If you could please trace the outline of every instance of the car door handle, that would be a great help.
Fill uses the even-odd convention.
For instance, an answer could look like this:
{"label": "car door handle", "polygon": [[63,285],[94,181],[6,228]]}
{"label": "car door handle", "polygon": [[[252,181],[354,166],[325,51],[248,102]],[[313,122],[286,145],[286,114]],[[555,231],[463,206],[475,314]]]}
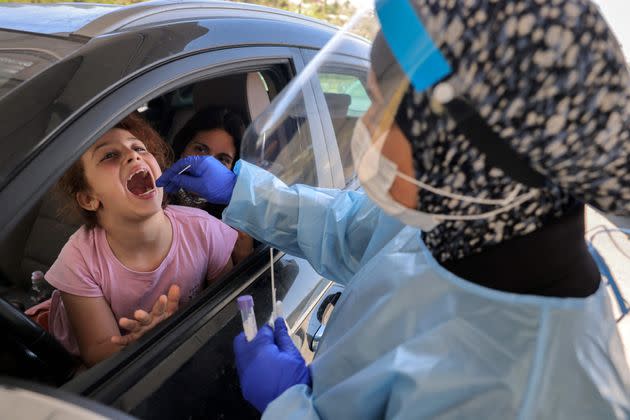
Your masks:
{"label": "car door handle", "polygon": [[322,315],[321,325],[316,332],[311,342],[311,351],[316,352],[324,332],[327,323],[331,315],[334,308],[334,303],[329,301]]}

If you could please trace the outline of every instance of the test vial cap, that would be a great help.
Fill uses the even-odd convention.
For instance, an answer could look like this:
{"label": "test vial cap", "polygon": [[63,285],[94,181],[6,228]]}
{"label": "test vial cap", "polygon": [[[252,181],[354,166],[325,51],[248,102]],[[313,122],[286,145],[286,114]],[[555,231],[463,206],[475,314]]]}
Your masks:
{"label": "test vial cap", "polygon": [[253,308],[254,304],[253,299],[251,295],[242,295],[237,298],[237,304],[240,311]]}

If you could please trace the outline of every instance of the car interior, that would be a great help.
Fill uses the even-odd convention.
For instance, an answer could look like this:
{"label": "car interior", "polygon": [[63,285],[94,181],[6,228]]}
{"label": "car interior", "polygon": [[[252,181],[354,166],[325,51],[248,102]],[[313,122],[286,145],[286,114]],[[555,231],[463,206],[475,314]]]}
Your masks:
{"label": "car interior", "polygon": [[[25,310],[42,301],[52,293],[51,286],[40,285],[39,290],[33,290],[32,274],[38,271],[45,273],[55,260],[68,238],[81,226],[81,220],[66,210],[68,204],[51,188],[29,211],[0,243],[0,321],[7,332],[0,341],[0,374],[59,386],[72,379],[81,368],[81,364],[38,324],[23,314]],[[271,66],[257,70],[223,75],[186,85],[152,99],[137,109],[171,145],[175,135],[195,113],[207,107],[227,107],[240,114],[247,126],[258,118],[264,118],[264,111],[287,83],[289,76],[282,66]],[[265,149],[264,161],[269,161],[275,165],[290,164],[299,168],[315,167],[314,159],[304,102],[293,104],[284,122],[276,128],[268,139],[269,147]],[[351,98],[349,94],[325,92],[325,99],[331,115],[334,128],[340,142],[349,141],[357,118],[348,114]],[[290,183],[302,183],[317,185],[316,170],[291,172],[286,170],[283,180]],[[217,359],[217,349],[207,348],[205,362],[221,366],[222,361]],[[238,322],[221,333],[229,335],[241,328]],[[159,403],[161,394],[157,393],[151,400],[152,407]],[[344,164],[344,172],[351,177],[352,167]],[[163,388],[162,392],[170,392],[176,382],[170,381],[171,387]],[[339,145],[349,153],[350,147]],[[240,405],[240,399],[235,399],[235,406]],[[249,263],[247,258],[238,265]],[[140,405],[139,411],[148,407]],[[231,342],[226,335],[225,342]],[[228,353],[230,349],[220,349]]]}
{"label": "car interior", "polygon": [[[45,272],[52,264],[68,238],[81,225],[81,221],[63,210],[65,205],[53,188],[34,206],[29,213],[0,245],[0,273],[1,277],[0,290],[0,297],[19,304],[21,309],[26,309],[34,304],[29,294],[31,285],[31,274],[36,271]],[[230,107],[243,116],[247,124],[257,117],[269,103],[271,98],[278,93],[274,90],[269,90],[274,84],[264,82],[263,72],[250,72],[211,79],[186,86],[154,99],[138,110],[154,126],[167,142],[172,142],[174,136],[195,112],[208,106],[223,106]]]}
{"label": "car interior", "polygon": [[[0,244],[0,318],[12,325],[5,325],[5,331],[11,332],[2,341],[4,351],[0,351],[0,374],[31,379],[37,377],[40,381],[57,384],[65,382],[75,371],[76,361],[71,359],[51,336],[46,334],[37,324],[17,315],[42,300],[43,296],[32,289],[31,275],[38,270],[45,273],[55,260],[61,249],[68,239],[81,225],[81,220],[65,210],[66,204],[52,188],[32,207],[28,213]],[[138,110],[156,129],[167,142],[171,143],[178,130],[198,111],[208,106],[229,107],[241,115],[247,125],[261,114],[285,82],[285,77],[276,67],[260,70],[227,75],[197,82],[172,91],[151,100]],[[290,121],[291,127],[285,124],[275,137],[278,152],[297,136],[308,136],[308,129],[303,126],[307,119],[303,116],[297,116]],[[33,354],[33,347],[44,342],[49,344],[38,354]],[[56,366],[56,370],[41,366],[43,360],[33,361],[44,357],[44,365]],[[16,360],[16,354],[20,355],[25,360]],[[312,179],[304,181],[316,182]]]}

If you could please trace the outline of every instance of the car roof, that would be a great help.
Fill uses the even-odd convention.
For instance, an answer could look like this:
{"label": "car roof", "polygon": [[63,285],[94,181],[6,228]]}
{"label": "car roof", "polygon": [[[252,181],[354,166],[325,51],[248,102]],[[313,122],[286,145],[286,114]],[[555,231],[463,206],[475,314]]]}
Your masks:
{"label": "car roof", "polygon": [[[168,0],[159,0],[123,7],[105,7],[94,12],[96,17],[69,32],[36,33],[28,31],[36,5],[29,5],[16,14],[23,15],[20,29],[1,29],[8,9],[0,5],[0,50],[5,49],[5,54],[44,54],[49,63],[36,68],[25,58],[11,56],[9,65],[24,62],[25,78],[0,96],[0,145],[11,145],[0,158],[0,192],[23,167],[42,151],[53,137],[66,127],[79,112],[106,97],[106,93],[117,89],[145,72],[175,60],[190,57],[194,62],[197,53],[213,51],[228,51],[233,47],[289,48],[320,49],[337,33],[337,28],[322,22],[295,14],[270,8],[232,2],[202,1],[187,2]],[[340,47],[341,54],[365,58],[369,43],[364,39],[354,36],[343,37]],[[75,10],[74,5],[68,9],[49,8],[52,10]],[[51,13],[49,22],[53,22],[55,14]]]}
{"label": "car roof", "polygon": [[0,28],[18,31],[49,35],[53,34],[66,35],[75,31],[104,15],[116,10],[119,6],[112,5],[72,3],[30,4],[0,3]]}
{"label": "car roof", "polygon": [[298,21],[302,24],[312,25],[334,30],[336,27],[315,19],[294,13],[257,5],[227,1],[208,1],[154,0],[127,6],[122,6],[103,4],[78,3],[26,4],[14,4],[0,3],[0,28],[18,31],[61,36],[76,35],[91,38],[121,30],[149,24],[153,25],[170,22],[232,16],[264,18],[268,19]]}
{"label": "car roof", "polygon": [[[91,45],[96,41],[107,43],[118,35],[135,31],[143,31],[170,26],[178,33],[167,37],[161,51],[153,51],[156,60],[182,49],[182,39],[187,38],[192,42],[191,33],[197,32],[197,23],[219,25],[224,29],[214,35],[212,43],[215,47],[219,44],[258,43],[259,38],[252,39],[241,31],[233,30],[233,23],[249,28],[247,32],[254,31],[249,23],[278,28],[277,36],[270,38],[272,44],[320,48],[325,41],[336,32],[337,28],[324,22],[294,13],[268,7],[228,1],[183,0],[154,0],[127,6],[100,4],[71,3],[33,4],[16,4],[0,3],[0,50],[7,54],[40,54],[51,64],[75,53],[80,54],[86,44]],[[42,69],[42,64],[29,69],[30,79]],[[7,65],[13,65],[16,57],[4,58],[12,62]],[[5,95],[0,88],[0,98]]]}

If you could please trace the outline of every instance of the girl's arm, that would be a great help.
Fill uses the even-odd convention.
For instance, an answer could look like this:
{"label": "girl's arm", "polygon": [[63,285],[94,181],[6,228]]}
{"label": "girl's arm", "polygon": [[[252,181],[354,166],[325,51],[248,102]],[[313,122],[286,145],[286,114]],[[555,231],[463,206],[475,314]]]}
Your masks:
{"label": "girl's arm", "polygon": [[75,337],[77,341],[81,357],[84,363],[89,367],[107,358],[121,349],[122,345],[112,343],[111,337],[120,335],[119,327],[109,305],[104,297],[84,297],[61,292],[61,297]]}
{"label": "girl's arm", "polygon": [[131,343],[137,340],[161,322],[171,316],[178,309],[180,297],[180,290],[177,285],[173,285],[169,288],[168,295],[160,296],[149,313],[140,309],[135,311],[134,315],[135,319],[121,318],[119,322],[120,327],[129,332],[122,336],[118,325],[107,301],[102,297],[82,297],[62,292],[61,296],[70,322],[79,347],[80,354],[85,364],[89,367],[109,357]]}
{"label": "girl's arm", "polygon": [[237,264],[251,254],[252,254],[254,245],[253,238],[244,232],[238,231],[238,237],[235,244],[231,257],[235,266]]}
{"label": "girl's arm", "polygon": [[218,220],[209,217],[200,221],[199,234],[207,247],[207,260],[206,283],[208,285],[231,270],[238,261],[235,258],[236,251],[239,241],[239,232]]}
{"label": "girl's arm", "polygon": [[234,266],[233,260],[233,256],[231,256],[223,268],[216,276],[212,277],[207,276],[207,283],[208,285],[214,281],[230,271]]}

